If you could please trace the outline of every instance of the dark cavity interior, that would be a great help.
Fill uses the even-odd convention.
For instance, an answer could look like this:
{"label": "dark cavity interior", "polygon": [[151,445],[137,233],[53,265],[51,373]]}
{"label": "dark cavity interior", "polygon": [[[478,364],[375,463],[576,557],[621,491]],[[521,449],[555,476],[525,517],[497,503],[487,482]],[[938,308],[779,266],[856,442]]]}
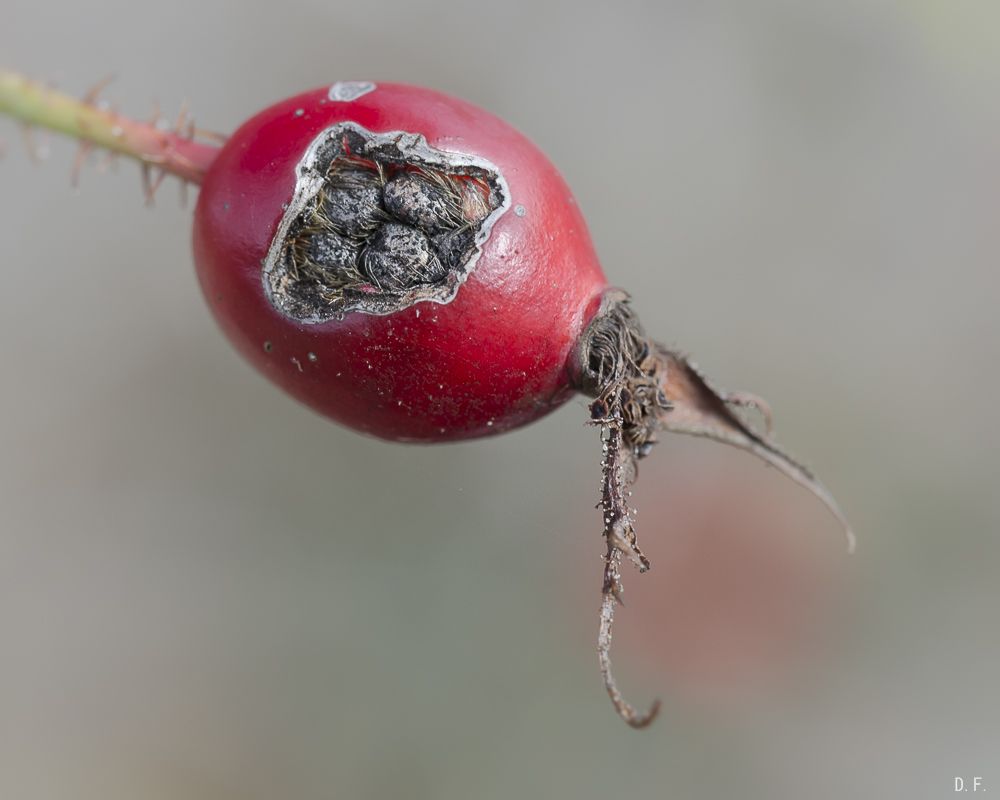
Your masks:
{"label": "dark cavity interior", "polygon": [[272,302],[285,314],[306,322],[317,322],[352,311],[386,315],[420,301],[450,302],[473,267],[492,225],[509,203],[500,173],[486,163],[430,148],[422,136],[402,133],[375,134],[347,122],[323,133],[299,166],[298,188],[265,264],[265,281]]}

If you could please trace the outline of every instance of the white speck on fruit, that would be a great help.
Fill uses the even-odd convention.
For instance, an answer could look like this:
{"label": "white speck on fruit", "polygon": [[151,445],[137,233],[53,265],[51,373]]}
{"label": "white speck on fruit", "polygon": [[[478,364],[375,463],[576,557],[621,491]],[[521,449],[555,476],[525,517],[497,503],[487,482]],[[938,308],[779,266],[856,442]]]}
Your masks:
{"label": "white speck on fruit", "polygon": [[519,204],[516,205],[514,210],[516,215],[519,217],[523,217],[527,214],[525,206]]}
{"label": "white speck on fruit", "polygon": [[328,93],[328,98],[333,101],[350,102],[359,98],[364,95],[374,91],[377,87],[375,83],[367,81],[338,81],[332,85]]}
{"label": "white speck on fruit", "polygon": [[314,363],[318,361],[318,357],[314,352],[310,352],[307,354],[307,358],[309,361]]}

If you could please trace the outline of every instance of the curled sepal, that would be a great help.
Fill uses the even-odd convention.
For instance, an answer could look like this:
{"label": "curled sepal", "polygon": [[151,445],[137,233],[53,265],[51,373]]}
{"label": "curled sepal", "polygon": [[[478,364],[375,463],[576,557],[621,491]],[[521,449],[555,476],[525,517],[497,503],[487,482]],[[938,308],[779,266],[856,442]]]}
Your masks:
{"label": "curled sepal", "polygon": [[693,363],[681,355],[658,345],[658,360],[667,368],[661,373],[660,386],[672,406],[669,410],[657,416],[659,424],[664,430],[709,438],[750,452],[808,490],[824,503],[843,527],[847,541],[848,553],[855,550],[856,538],[846,518],[829,491],[811,471],[782,450],[766,435],[758,434],[733,411],[731,405],[752,405],[763,410],[766,419],[770,419],[770,412],[762,401],[744,394],[727,395],[714,389]]}
{"label": "curled sepal", "polygon": [[649,562],[638,547],[632,522],[632,513],[627,501],[629,489],[636,477],[635,456],[625,443],[620,426],[606,423],[602,428],[603,453],[602,470],[602,508],[607,549],[603,579],[598,646],[599,663],[606,690],[618,714],[629,726],[639,729],[649,726],[660,712],[660,700],[654,701],[646,712],[640,712],[624,698],[613,675],[610,652],[615,605],[623,604],[620,568],[623,554],[634,561],[641,572],[649,570]]}
{"label": "curled sepal", "polygon": [[[608,288],[600,298],[600,306],[582,335],[572,365],[579,390],[594,399],[589,406],[591,423],[601,427],[603,448],[601,504],[606,550],[598,650],[605,687],[619,715],[632,727],[641,728],[650,724],[659,710],[658,701],[643,715],[624,699],[612,674],[610,652],[614,611],[622,596],[620,565],[626,555],[643,572],[649,569],[649,562],[637,546],[633,513],[628,502],[638,460],[650,454],[661,430],[697,435],[735,446],[754,454],[818,497],[841,523],[847,538],[848,553],[855,549],[855,536],[832,496],[810,471],[782,450],[771,439],[772,419],[770,408],[762,398],[749,393],[722,393],[713,388],[690,361],[647,337],[624,291]],[[735,407],[755,409],[763,417],[765,432],[759,434],[734,411]]]}
{"label": "curled sepal", "polygon": [[602,598],[598,644],[598,651],[601,671],[607,692],[617,712],[624,722],[633,728],[640,729],[648,727],[660,713],[661,701],[656,699],[645,712],[640,712],[625,699],[618,687],[613,675],[610,656],[613,620],[615,608],[619,601],[612,591],[607,591]]}

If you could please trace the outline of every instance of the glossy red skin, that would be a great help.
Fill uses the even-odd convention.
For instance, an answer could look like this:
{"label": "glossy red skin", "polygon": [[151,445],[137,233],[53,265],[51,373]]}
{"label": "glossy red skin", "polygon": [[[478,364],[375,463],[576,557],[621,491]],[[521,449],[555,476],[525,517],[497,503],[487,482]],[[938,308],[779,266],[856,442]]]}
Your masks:
{"label": "glossy red skin", "polygon": [[[495,434],[529,423],[559,406],[573,394],[571,352],[606,283],[584,220],[566,184],[548,159],[527,139],[498,118],[466,102],[427,89],[383,82],[373,91],[351,102],[328,100],[328,86],[280,102],[247,121],[225,144],[204,179],[195,216],[194,251],[201,287],[219,323],[236,348],[267,377],[316,411],[350,427],[388,440],[438,442]],[[349,119],[375,132],[404,131],[423,134],[433,148],[483,157],[499,168],[511,191],[511,206],[495,225],[472,274],[450,304],[424,302],[385,317],[354,312],[321,324],[301,324],[282,315],[269,302],[262,286],[261,265],[295,185],[295,167],[314,138],[327,127]]]}

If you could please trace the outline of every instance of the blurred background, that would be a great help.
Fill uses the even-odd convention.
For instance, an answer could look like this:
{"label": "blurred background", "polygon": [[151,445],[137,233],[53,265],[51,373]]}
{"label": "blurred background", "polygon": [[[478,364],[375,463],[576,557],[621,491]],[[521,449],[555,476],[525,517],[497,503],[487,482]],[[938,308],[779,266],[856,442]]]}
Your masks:
{"label": "blurred background", "polygon": [[[196,287],[189,249],[190,215],[169,181],[146,209],[135,166],[84,170],[78,191],[69,186],[73,144],[37,136],[48,160],[31,165],[17,126],[0,119],[0,239],[5,273],[0,300],[0,797],[22,800],[226,800],[352,798],[938,798],[954,793],[956,776],[1000,792],[998,455],[1000,183],[1000,6],[993,0],[711,0],[707,2],[192,2],[4,0],[1,62],[78,94],[110,73],[118,77],[104,95],[140,118],[158,101],[169,117],[188,99],[200,125],[225,132],[274,99],[339,79],[407,80],[455,93],[508,119],[545,149],[573,187],[611,281],[630,289],[649,330],[689,351],[721,386],[751,389],[772,400],[781,441],[817,469],[855,523],[861,547],[849,560],[822,509],[774,473],[718,445],[670,437],[644,465],[638,493],[640,541],[655,563],[647,576],[629,571],[615,654],[620,683],[637,704],[661,695],[665,712],[652,730],[636,734],[617,721],[601,686],[594,657],[602,546],[597,511],[599,441],[580,400],[528,429],[490,441],[436,448],[400,447],[358,437],[300,408],[240,362],[216,330]],[[616,153],[623,129],[644,132]]]}

